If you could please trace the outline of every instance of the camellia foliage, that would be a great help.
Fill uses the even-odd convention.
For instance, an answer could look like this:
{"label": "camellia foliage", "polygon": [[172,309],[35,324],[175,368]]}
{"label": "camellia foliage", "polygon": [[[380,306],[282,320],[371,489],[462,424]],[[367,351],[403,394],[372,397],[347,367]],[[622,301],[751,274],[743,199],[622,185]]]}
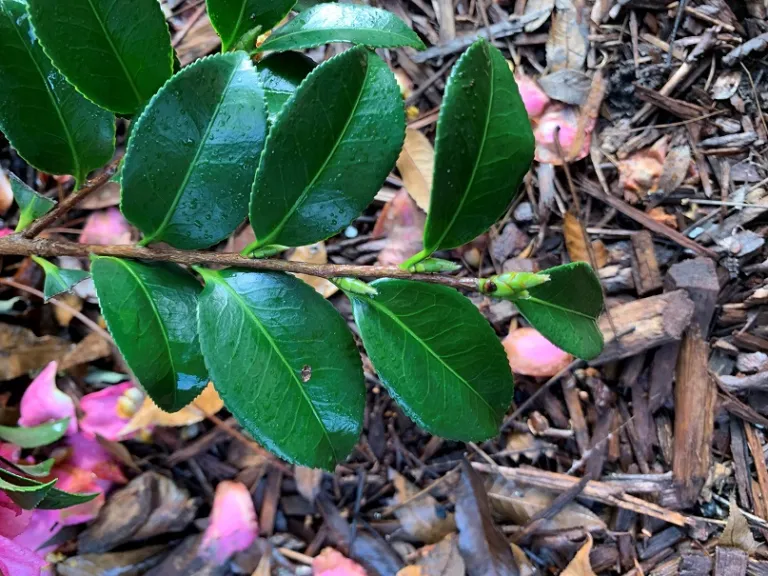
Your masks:
{"label": "camellia foliage", "polygon": [[[344,230],[371,202],[395,164],[405,139],[404,103],[394,75],[374,48],[425,48],[420,38],[392,13],[362,5],[283,0],[207,0],[208,16],[222,40],[222,53],[201,59],[176,72],[169,33],[157,0],[0,0],[0,128],[23,159],[42,172],[73,175],[81,185],[88,173],[110,162],[115,150],[115,113],[131,119],[130,136],[120,172],[122,214],[143,233],[142,247],[162,243],[181,250],[206,250],[227,239],[247,217],[257,239],[242,254],[254,258],[324,240]],[[272,452],[294,463],[330,469],[350,453],[362,429],[366,390],[360,353],[346,322],[331,305],[300,279],[282,272],[194,267],[93,255],[91,271],[105,321],[134,376],[160,408],[173,412],[192,402],[211,379],[229,410],[252,436]],[[431,433],[455,440],[480,441],[495,435],[513,396],[513,379],[504,351],[494,330],[467,297],[449,286],[400,278],[372,281],[334,279],[350,299],[361,340],[384,385],[406,414]],[[533,159],[533,134],[513,76],[500,50],[482,39],[469,47],[456,63],[449,78],[437,126],[434,183],[421,252],[402,265],[410,273],[447,273],[455,267],[432,254],[455,248],[486,232],[510,205]],[[589,266],[576,262],[536,274],[508,273],[465,286],[491,296],[514,300],[521,314],[557,346],[587,360],[599,354],[604,342],[595,322],[603,304],[599,283]],[[19,182],[13,184],[26,226],[54,205]],[[69,289],[85,276],[38,259],[47,273],[46,297]],[[353,45],[328,61],[315,63],[299,51],[333,42]]]}

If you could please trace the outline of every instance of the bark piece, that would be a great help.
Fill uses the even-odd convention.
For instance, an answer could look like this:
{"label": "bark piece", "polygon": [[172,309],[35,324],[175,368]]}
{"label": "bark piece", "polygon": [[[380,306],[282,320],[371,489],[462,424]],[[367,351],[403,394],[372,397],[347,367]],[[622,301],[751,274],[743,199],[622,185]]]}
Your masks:
{"label": "bark piece", "polygon": [[635,286],[638,294],[642,296],[660,289],[663,284],[654,247],[653,240],[651,233],[647,231],[642,231],[631,236],[632,252],[632,269]]}
{"label": "bark piece", "polygon": [[714,576],[745,576],[747,572],[748,556],[745,552],[737,548],[721,547],[717,547],[715,557]]}
{"label": "bark piece", "polygon": [[696,258],[673,265],[669,270],[665,279],[665,289],[670,292],[674,290],[685,289],[695,306],[695,312],[691,323],[698,326],[702,334],[706,335],[714,312],[720,287],[716,270],[714,263],[709,258]]}

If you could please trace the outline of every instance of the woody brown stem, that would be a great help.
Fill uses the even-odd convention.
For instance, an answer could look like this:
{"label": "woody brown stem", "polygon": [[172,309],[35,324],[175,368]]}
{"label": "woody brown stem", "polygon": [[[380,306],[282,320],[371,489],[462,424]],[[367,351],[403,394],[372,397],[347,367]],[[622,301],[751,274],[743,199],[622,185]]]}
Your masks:
{"label": "woody brown stem", "polygon": [[6,236],[0,239],[0,255],[56,257],[62,256],[85,257],[93,255],[152,261],[171,262],[184,265],[201,265],[234,267],[266,271],[280,271],[305,274],[323,278],[346,277],[377,278],[399,278],[439,284],[469,290],[479,290],[477,278],[461,278],[443,275],[421,274],[414,274],[393,266],[371,266],[324,264],[313,264],[280,260],[255,260],[244,257],[239,254],[203,251],[184,251],[171,248],[154,249],[127,245],[113,245],[109,246],[80,244],[68,241],[43,238],[27,238],[23,234]]}

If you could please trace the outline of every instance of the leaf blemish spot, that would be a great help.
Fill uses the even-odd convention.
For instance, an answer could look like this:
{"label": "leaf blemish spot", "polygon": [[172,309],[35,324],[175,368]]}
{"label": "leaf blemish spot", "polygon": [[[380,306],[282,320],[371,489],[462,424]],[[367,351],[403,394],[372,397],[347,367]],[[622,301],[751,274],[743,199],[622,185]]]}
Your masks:
{"label": "leaf blemish spot", "polygon": [[312,374],[312,370],[311,366],[307,365],[304,365],[301,371],[301,378],[303,383],[307,383],[311,378]]}

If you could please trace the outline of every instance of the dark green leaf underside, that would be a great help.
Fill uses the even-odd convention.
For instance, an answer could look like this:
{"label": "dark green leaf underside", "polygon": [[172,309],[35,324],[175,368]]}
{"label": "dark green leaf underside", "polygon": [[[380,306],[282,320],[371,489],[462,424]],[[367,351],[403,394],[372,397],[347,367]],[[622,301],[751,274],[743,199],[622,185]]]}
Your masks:
{"label": "dark green leaf underside", "polygon": [[14,473],[0,467],[0,488],[6,492],[11,499],[24,509],[33,509],[52,510],[65,508],[90,501],[97,497],[99,493],[74,494],[57,489],[53,487],[57,481],[55,479],[47,483],[43,483]]}
{"label": "dark green leaf underside", "polygon": [[435,170],[429,211],[424,234],[424,244],[426,252],[453,248],[465,244],[484,232],[501,216],[513,198],[533,159],[534,140],[529,120],[513,76],[501,52],[483,39],[474,44],[462,55],[450,75],[439,117],[436,140]]}
{"label": "dark green leaf underside", "polygon": [[361,430],[365,398],[365,388],[360,357],[346,323],[330,304],[306,284],[292,276],[280,273],[259,273],[231,270],[217,272],[200,270],[207,283],[199,304],[199,324],[203,353],[214,384],[228,408],[249,433],[266,448],[283,458],[302,465],[330,470],[352,450]]}
{"label": "dark green leaf underside", "polygon": [[99,106],[120,114],[132,114],[142,109],[146,103],[172,74],[172,53],[169,31],[158,0],[65,0],[28,0],[30,15],[38,38],[55,65],[78,90]]}
{"label": "dark green leaf underside", "polygon": [[91,270],[103,315],[118,348],[141,385],[160,408],[170,412],[177,411],[188,404],[201,393],[208,381],[207,373],[199,346],[196,318],[197,298],[202,289],[199,283],[189,274],[174,264],[148,264],[108,257],[93,257]]}
{"label": "dark green leaf underside", "polygon": [[61,439],[66,432],[69,422],[69,418],[63,419],[32,427],[14,427],[0,426],[0,439],[23,448],[35,448],[48,445]]}
{"label": "dark green leaf underside", "polygon": [[228,237],[246,216],[250,189],[264,142],[266,127],[266,113],[257,75],[246,53],[237,52],[207,57],[185,68],[171,79],[151,101],[140,117],[131,136],[122,172],[122,209],[127,219],[146,235],[142,243],[165,242],[183,250],[209,247]]}
{"label": "dark green leaf underside", "polygon": [[333,42],[346,42],[373,47],[393,47],[408,46],[418,49],[425,49],[424,45],[416,33],[411,30],[405,23],[393,14],[384,10],[360,5],[328,3],[321,3],[302,12],[287,24],[275,30],[265,43],[259,49],[263,51],[275,51],[298,50],[310,48]]}
{"label": "dark green leaf underside", "polygon": [[27,15],[25,3],[18,0],[0,0],[0,92],[0,128],[22,158],[39,170],[53,174],[72,174],[78,182],[83,182],[89,172],[108,162],[114,151],[115,119],[111,114],[91,103],[78,93],[55,68],[36,40]]}
{"label": "dark green leaf underside", "polygon": [[589,265],[581,261],[552,268],[543,272],[550,275],[550,281],[529,290],[530,298],[515,301],[516,306],[529,323],[558,347],[582,359],[589,360],[599,355],[602,351],[604,343],[602,334],[596,322],[603,308],[603,299],[599,281]]}
{"label": "dark green leaf underside", "polygon": [[387,66],[378,56],[362,47],[356,47],[318,66],[306,79],[281,110],[270,132],[254,183],[250,206],[250,220],[259,246],[278,244],[290,246],[308,245],[329,237],[346,227],[372,200],[394,165],[403,143],[405,118],[402,98],[393,75]]}
{"label": "dark green leaf underside", "polygon": [[208,14],[212,25],[222,40],[222,51],[229,51],[243,35],[256,27],[260,27],[260,33],[265,33],[282,20],[290,11],[297,0],[206,0]]}
{"label": "dark green leaf underside", "polygon": [[513,379],[505,353],[493,329],[470,301],[451,288],[403,280],[383,279],[370,284],[379,292],[374,298],[349,293],[353,306],[354,316],[370,359],[388,390],[407,414],[422,427],[431,433],[450,439],[469,441],[483,440],[495,435],[512,398]]}
{"label": "dark green leaf underside", "polygon": [[55,296],[62,293],[71,291],[73,287],[90,276],[88,272],[82,270],[68,269],[62,269],[50,262],[44,259],[33,255],[32,258],[36,263],[42,267],[45,273],[44,296],[46,301]]}

